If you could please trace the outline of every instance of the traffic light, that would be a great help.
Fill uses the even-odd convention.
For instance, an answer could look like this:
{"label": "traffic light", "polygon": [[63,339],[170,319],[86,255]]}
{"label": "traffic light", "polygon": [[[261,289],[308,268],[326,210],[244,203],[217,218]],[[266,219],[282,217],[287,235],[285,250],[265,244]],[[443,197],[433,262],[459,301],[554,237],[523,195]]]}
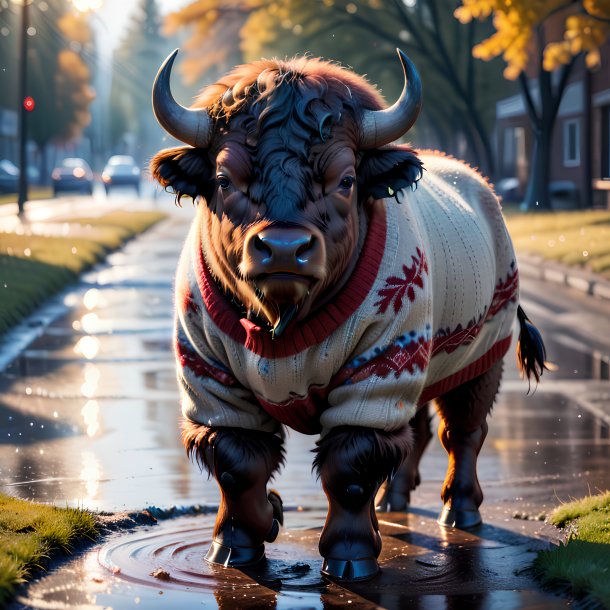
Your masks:
{"label": "traffic light", "polygon": [[35,106],[35,101],[32,97],[28,96],[26,97],[25,97],[23,101],[23,105],[26,111],[31,112],[34,110]]}

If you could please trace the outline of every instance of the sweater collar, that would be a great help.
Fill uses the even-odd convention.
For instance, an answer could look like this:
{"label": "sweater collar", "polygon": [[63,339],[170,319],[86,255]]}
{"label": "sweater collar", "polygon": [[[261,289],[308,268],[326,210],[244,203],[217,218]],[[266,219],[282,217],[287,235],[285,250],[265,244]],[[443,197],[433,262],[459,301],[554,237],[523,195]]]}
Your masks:
{"label": "sweater collar", "polygon": [[201,226],[196,234],[196,270],[197,282],[208,314],[216,326],[235,341],[260,356],[268,358],[288,357],[320,343],[326,339],[358,309],[369,293],[377,276],[385,249],[387,229],[385,202],[379,199],[372,206],[367,235],[354,271],[344,288],[333,300],[303,320],[291,322],[279,338],[273,339],[270,333],[240,315],[231,305],[217,285],[206,263],[201,244]]}

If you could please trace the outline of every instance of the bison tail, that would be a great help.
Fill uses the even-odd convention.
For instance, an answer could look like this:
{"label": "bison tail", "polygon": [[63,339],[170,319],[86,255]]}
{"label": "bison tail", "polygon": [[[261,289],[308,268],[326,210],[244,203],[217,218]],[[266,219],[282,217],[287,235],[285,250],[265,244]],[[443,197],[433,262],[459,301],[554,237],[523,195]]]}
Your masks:
{"label": "bison tail", "polygon": [[519,322],[520,328],[519,336],[517,346],[517,363],[522,377],[527,377],[529,383],[533,376],[538,384],[544,370],[548,368],[546,361],[546,349],[541,335],[537,328],[533,325],[519,304],[517,311],[517,317]]}

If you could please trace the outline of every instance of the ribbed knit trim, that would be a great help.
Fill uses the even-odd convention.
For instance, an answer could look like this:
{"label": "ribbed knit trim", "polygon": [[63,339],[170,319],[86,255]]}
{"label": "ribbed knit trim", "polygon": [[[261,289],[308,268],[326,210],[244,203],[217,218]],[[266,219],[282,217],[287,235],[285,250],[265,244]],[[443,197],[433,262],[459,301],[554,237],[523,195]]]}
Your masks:
{"label": "ribbed knit trim", "polygon": [[355,269],[346,286],[334,300],[305,320],[289,324],[281,337],[272,340],[271,333],[262,329],[248,320],[240,317],[228,302],[216,284],[206,264],[201,245],[201,237],[198,230],[197,237],[196,273],[198,285],[209,316],[218,328],[237,342],[258,355],[271,359],[291,356],[325,340],[355,312],[370,292],[378,273],[385,249],[387,228],[385,205],[381,202],[376,202],[372,210],[366,238]]}
{"label": "ribbed knit trim", "polygon": [[489,370],[491,366],[503,357],[509,349],[513,335],[510,335],[505,338],[497,342],[481,357],[457,372],[434,383],[424,388],[422,393],[419,398],[418,405],[422,405],[427,402],[442,395],[466,382],[471,380]]}

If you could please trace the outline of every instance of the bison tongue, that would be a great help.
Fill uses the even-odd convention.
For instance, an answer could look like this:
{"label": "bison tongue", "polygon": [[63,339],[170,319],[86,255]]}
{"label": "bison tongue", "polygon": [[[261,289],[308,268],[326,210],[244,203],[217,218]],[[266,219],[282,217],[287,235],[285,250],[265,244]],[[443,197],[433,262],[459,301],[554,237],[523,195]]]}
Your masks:
{"label": "bison tongue", "polygon": [[280,310],[278,318],[272,330],[272,338],[275,339],[279,338],[287,326],[294,317],[298,311],[298,304],[290,304],[285,306],[280,307]]}

